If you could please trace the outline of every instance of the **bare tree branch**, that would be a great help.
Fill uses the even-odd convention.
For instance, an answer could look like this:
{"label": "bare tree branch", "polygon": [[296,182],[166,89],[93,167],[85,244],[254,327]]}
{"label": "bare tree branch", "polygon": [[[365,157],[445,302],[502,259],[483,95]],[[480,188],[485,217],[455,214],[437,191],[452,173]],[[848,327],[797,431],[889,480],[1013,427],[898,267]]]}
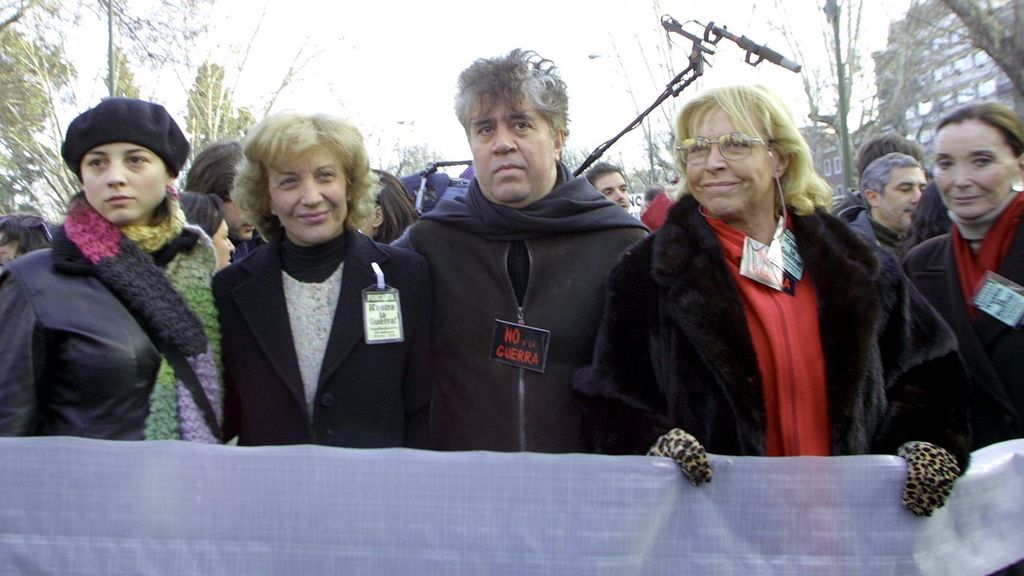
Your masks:
{"label": "bare tree branch", "polygon": [[1014,86],[1020,98],[1024,98],[1024,68],[1021,64],[1024,60],[1024,36],[1020,32],[1024,23],[1024,0],[1010,0],[1008,10],[1010,18],[1001,17],[995,12],[1004,8],[993,8],[992,3],[975,0],[941,0],[945,5],[958,16],[970,33],[972,44],[989,55],[1006,75]]}
{"label": "bare tree branch", "polygon": [[263,115],[269,113],[280,94],[284,91],[294,78],[308,63],[321,54],[324,50],[320,49],[307,57],[303,58],[306,48],[309,44],[307,39],[298,50],[292,60],[287,71],[281,80],[277,88],[271,95],[263,111]]}

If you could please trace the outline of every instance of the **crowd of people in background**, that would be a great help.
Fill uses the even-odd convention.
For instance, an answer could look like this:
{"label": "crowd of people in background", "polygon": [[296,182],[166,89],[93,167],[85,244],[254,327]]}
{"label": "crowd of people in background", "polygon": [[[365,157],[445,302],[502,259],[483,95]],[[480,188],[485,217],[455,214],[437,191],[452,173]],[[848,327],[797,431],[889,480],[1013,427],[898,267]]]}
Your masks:
{"label": "crowd of people in background", "polygon": [[122,98],[107,99],[71,121],[60,153],[81,185],[60,223],[20,212],[0,217],[0,319],[0,436],[68,435],[121,440],[166,439],[218,442],[471,450],[644,454],[672,458],[694,486],[713,480],[707,453],[749,456],[893,454],[907,461],[903,505],[923,517],[942,507],[977,448],[1024,435],[1024,128],[1013,110],[996,102],[965,105],[938,122],[931,167],[919,145],[893,133],[870,139],[858,153],[859,190],[837,206],[785,104],[765,86],[734,86],[704,91],[684,105],[674,127],[678,183],[647,187],[641,212],[631,214],[629,183],[622,168],[602,161],[577,178],[561,160],[568,132],[568,93],[555,64],[533,52],[518,50],[473,62],[458,78],[455,111],[473,156],[468,189],[422,211],[400,178],[372,167],[357,126],[326,113],[269,114],[240,141],[211,143],[187,167],[183,192],[176,188],[190,145],[172,116],[158,103]]}

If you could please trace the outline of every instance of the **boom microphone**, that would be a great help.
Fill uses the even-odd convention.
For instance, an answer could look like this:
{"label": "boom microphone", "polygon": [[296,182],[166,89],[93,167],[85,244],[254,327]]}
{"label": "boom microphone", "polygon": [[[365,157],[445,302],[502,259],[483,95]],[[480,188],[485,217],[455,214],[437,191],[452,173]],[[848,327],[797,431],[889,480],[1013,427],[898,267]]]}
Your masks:
{"label": "boom microphone", "polygon": [[[798,63],[792,61],[764,45],[759,45],[745,36],[737,36],[729,32],[726,26],[717,26],[712,22],[705,27],[705,40],[715,45],[723,37],[729,39],[747,52],[747,63],[756,66],[762,59],[797,73],[801,70],[802,66]],[[751,55],[758,56],[758,60],[753,62],[749,61]],[[717,37],[711,39],[711,34]]]}
{"label": "boom microphone", "polygon": [[684,30],[681,24],[673,18],[667,14],[662,16],[661,23],[664,29],[669,32],[674,32],[683,36],[695,43],[695,47],[701,52],[713,54],[713,51],[712,51],[701,44],[702,39]]}
{"label": "boom microphone", "polygon": [[672,17],[668,15],[663,15],[661,21],[662,26],[668,31],[673,32],[682,32],[682,25]]}

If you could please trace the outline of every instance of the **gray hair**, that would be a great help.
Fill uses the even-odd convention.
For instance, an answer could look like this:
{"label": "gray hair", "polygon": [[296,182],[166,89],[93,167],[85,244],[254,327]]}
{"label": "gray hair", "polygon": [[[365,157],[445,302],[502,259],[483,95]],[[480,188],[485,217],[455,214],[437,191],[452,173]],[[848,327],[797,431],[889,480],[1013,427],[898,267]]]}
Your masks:
{"label": "gray hair", "polygon": [[543,58],[535,52],[516,49],[506,55],[488,59],[478,59],[459,75],[454,111],[468,134],[470,125],[470,115],[476,105],[492,105],[500,103],[510,106],[520,105],[525,101],[533,105],[549,124],[555,136],[561,134],[563,138],[568,136],[568,99],[567,88],[553,62]]}
{"label": "gray hair", "polygon": [[875,190],[882,195],[890,180],[891,171],[896,168],[916,167],[921,168],[920,164],[916,159],[909,155],[897,152],[891,152],[880,157],[871,162],[865,169],[860,179],[860,192],[865,193],[869,190]]}

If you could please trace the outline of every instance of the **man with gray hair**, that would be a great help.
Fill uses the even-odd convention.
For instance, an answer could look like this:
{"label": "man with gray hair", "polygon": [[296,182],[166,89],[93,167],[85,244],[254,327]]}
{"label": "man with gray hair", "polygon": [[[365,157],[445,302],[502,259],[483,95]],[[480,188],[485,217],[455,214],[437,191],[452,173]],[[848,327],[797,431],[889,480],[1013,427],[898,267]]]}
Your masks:
{"label": "man with gray hair", "polygon": [[897,152],[892,152],[878,158],[867,165],[860,178],[860,190],[869,208],[861,211],[850,222],[850,227],[867,241],[885,247],[895,253],[903,237],[909,229],[915,209],[927,182],[923,169],[917,160],[911,156]]}
{"label": "man with gray hair", "polygon": [[603,306],[606,276],[622,252],[647,233],[642,224],[604,197],[584,178],[574,178],[560,160],[568,128],[568,100],[566,87],[553,63],[530,51],[516,50],[500,57],[477,60],[459,76],[455,109],[471,147],[475,175],[465,196],[444,199],[395,242],[425,255],[430,265],[433,290],[433,397],[431,409],[431,442],[437,449],[557,452],[583,451],[581,415],[570,386],[573,372],[589,362]]}

